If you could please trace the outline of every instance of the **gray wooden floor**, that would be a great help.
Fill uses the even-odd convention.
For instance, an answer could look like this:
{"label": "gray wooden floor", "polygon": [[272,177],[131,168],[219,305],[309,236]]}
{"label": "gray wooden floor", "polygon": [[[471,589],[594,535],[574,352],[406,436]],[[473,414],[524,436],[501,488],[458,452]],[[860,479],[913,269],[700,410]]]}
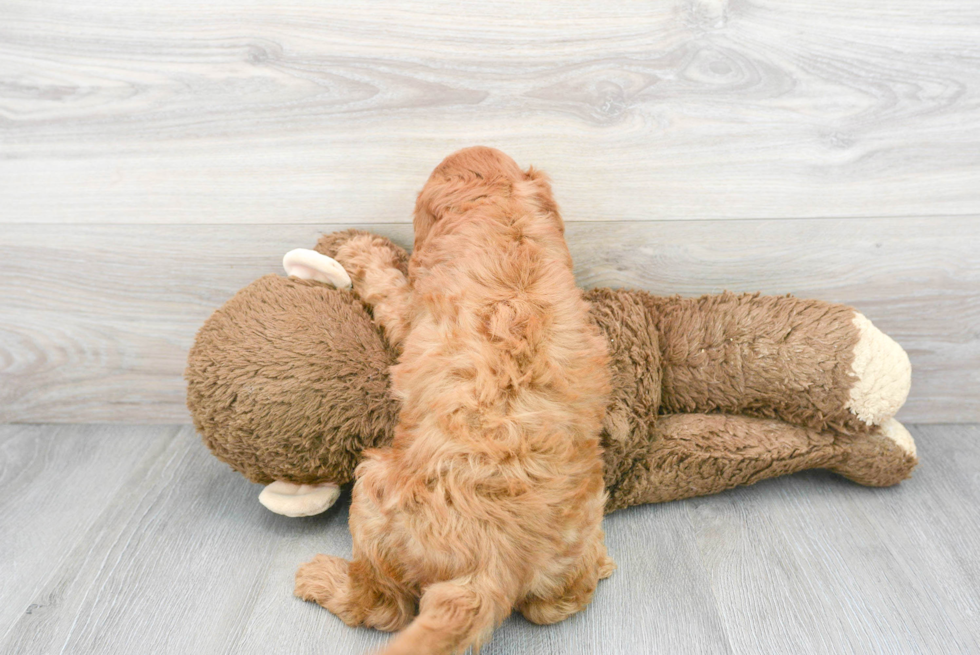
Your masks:
{"label": "gray wooden floor", "polygon": [[[607,543],[619,566],[586,611],[559,625],[539,628],[513,616],[495,634],[485,653],[860,653],[970,653],[980,648],[980,425],[912,426],[923,461],[912,480],[892,489],[866,489],[824,472],[810,472],[711,497],[625,510],[606,519]],[[345,502],[320,518],[288,519],[268,513],[256,500],[258,490],[211,457],[188,426],[9,426],[0,426],[0,652],[21,655],[40,653],[361,653],[383,644],[384,634],[347,627],[323,609],[292,597],[292,575],[297,565],[317,552],[350,555]]]}

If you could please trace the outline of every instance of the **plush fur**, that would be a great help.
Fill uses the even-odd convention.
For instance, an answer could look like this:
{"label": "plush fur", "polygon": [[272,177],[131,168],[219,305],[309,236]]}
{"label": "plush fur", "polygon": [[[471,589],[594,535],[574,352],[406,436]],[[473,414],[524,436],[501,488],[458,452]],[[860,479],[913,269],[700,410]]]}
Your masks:
{"label": "plush fur", "polygon": [[851,368],[860,333],[855,326],[853,308],[815,300],[728,293],[698,298],[662,297],[635,290],[596,289],[584,294],[592,307],[592,317],[608,339],[614,385],[603,426],[602,440],[609,512],[632,505],[704,495],[764,479],[813,468],[826,468],[867,486],[890,486],[907,478],[918,461],[913,451],[882,435],[881,427],[863,423],[847,408],[849,391],[856,381]]}
{"label": "plush fur", "polygon": [[214,313],[196,339],[186,368],[187,400],[196,427],[214,454],[253,481],[268,484],[278,479],[303,484],[331,481],[341,485],[351,481],[366,448],[390,444],[399,406],[389,395],[389,370],[396,354],[374,327],[369,311],[352,292],[338,291],[319,283],[268,275],[256,281]]}
{"label": "plush fur", "polygon": [[391,341],[403,347],[391,384],[402,405],[392,447],[370,451],[357,470],[349,520],[353,541],[353,562],[322,557],[302,567],[296,575],[296,594],[325,606],[349,624],[397,630],[410,621],[415,600],[420,597],[418,617],[385,650],[389,653],[455,653],[480,644],[516,606],[531,621],[552,624],[580,610],[589,602],[598,581],[614,569],[606,553],[601,526],[605,495],[598,435],[610,387],[606,348],[575,283],[563,225],[546,178],[533,169],[523,173],[507,155],[488,148],[470,148],[451,155],[435,170],[417,199],[414,221],[416,240],[406,279],[387,247],[368,236],[355,237],[340,247],[336,256]]}
{"label": "plush fur", "polygon": [[[726,294],[695,299],[659,297],[641,291],[597,289],[585,293],[593,318],[607,340],[613,384],[601,435],[608,493],[607,512],[633,505],[703,495],[806,469],[826,468],[868,486],[890,486],[908,478],[917,461],[913,451],[880,434],[880,428],[853,421],[845,402],[855,381],[851,366],[859,333],[849,318],[855,311],[845,306],[788,297]],[[253,482],[349,483],[365,448],[391,444],[400,403],[391,395],[389,367],[395,364],[397,350],[387,343],[356,295],[319,284],[269,275],[243,289],[204,324],[189,355],[187,400],[195,425],[214,454]],[[715,310],[694,322],[702,324],[720,320],[728,326],[723,340],[733,351],[724,381],[716,386],[702,383],[696,394],[684,392],[683,382],[698,371],[678,367],[702,351],[698,341],[687,338],[682,323],[665,321],[664,315],[696,315],[701,307]],[[767,378],[753,380],[754,404],[740,403],[738,358],[769,352]],[[349,231],[323,236],[316,248],[335,257],[338,245],[363,232]],[[797,321],[808,314],[836,318],[834,323],[813,332],[814,323]],[[407,254],[392,243],[374,236],[387,246],[407,273]],[[810,368],[799,368],[793,356],[800,351],[811,353]],[[781,333],[800,341],[787,351]],[[717,311],[734,307],[740,311],[728,318]],[[668,413],[660,399],[668,395],[674,412]],[[771,334],[753,333],[761,322]],[[746,413],[719,413],[721,407]]]}

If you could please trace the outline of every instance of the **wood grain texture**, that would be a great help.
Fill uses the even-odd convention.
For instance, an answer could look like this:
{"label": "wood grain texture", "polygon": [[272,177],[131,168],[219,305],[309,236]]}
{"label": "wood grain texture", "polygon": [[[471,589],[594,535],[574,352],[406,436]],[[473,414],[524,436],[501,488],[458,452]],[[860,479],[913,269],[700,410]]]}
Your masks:
{"label": "wood grain texture", "polygon": [[950,450],[958,450],[964,467],[976,470],[979,449],[970,440],[980,436],[976,427],[947,426],[922,430],[912,427],[922,462],[911,480],[891,489],[860,488],[826,472],[811,472],[688,503],[702,555],[735,652],[905,653],[976,652],[980,647],[976,625],[976,564],[963,565],[970,557],[964,543],[980,538],[980,506],[975,502],[978,478],[957,476],[943,483],[951,468],[960,468],[947,457]]}
{"label": "wood grain texture", "polygon": [[[295,247],[311,247],[320,231],[340,230],[348,225],[163,226],[17,225],[0,231],[0,420],[27,422],[187,422],[182,373],[193,336],[209,314],[239,289],[263,274],[280,271],[281,254]],[[648,223],[571,223],[566,230],[580,285],[644,288],[659,294],[694,295],[728,290],[800,295],[854,305],[906,348],[913,360],[913,393],[899,417],[910,422],[980,421],[980,218],[963,218],[760,221],[671,221]],[[410,225],[367,225],[404,245],[411,241]]]}
{"label": "wood grain texture", "polygon": [[[190,428],[183,428],[151,462],[129,472],[121,489],[107,499],[98,518],[62,562],[44,569],[49,578],[38,582],[35,593],[12,607],[15,620],[0,644],[0,652],[23,655],[60,651],[78,653],[258,653],[293,652],[363,653],[378,648],[388,637],[372,630],[352,630],[317,606],[292,597],[293,574],[297,566],[320,551],[350,556],[346,493],[337,510],[313,519],[292,520],[269,513],[255,500],[260,486],[249,484],[209,455]],[[621,564],[635,563],[642,576],[621,576],[603,585],[607,610],[598,607],[559,625],[541,628],[513,616],[485,651],[491,655],[518,652],[533,653],[598,652],[608,630],[621,631],[623,648],[634,639],[644,639],[674,651],[683,644],[696,644],[700,653],[729,653],[711,592],[704,582],[679,597],[649,594],[649,585],[689,585],[692,577],[702,576],[685,515],[677,508],[656,519],[667,528],[641,540],[627,529],[609,545],[622,553]],[[602,617],[621,605],[615,598],[629,598],[628,606],[651,619],[637,626],[635,614],[622,614],[605,623]],[[37,553],[27,550],[11,554],[39,568],[47,563]],[[161,430],[133,426],[129,440],[135,444]],[[65,436],[66,426],[59,437],[81,448],[92,437],[89,433]],[[78,467],[95,478],[107,464],[92,460]],[[675,631],[665,633],[658,625],[674,619]],[[647,560],[651,546],[661,551],[661,558]]]}
{"label": "wood grain texture", "polygon": [[133,469],[146,459],[157,457],[162,446],[177,430],[171,427],[144,428],[134,431],[124,426],[8,426],[0,426],[0,592],[0,644],[8,628],[24,613],[31,614],[48,602],[42,588],[56,569],[64,564],[70,552],[121,488]]}
{"label": "wood grain texture", "polygon": [[[511,616],[484,650],[488,655],[578,653],[844,653],[969,653],[980,648],[975,626],[980,555],[980,425],[949,425],[912,428],[923,461],[911,479],[892,489],[867,489],[827,473],[811,472],[767,481],[714,496],[620,511],[605,519],[606,540],[620,568],[600,586],[591,606],[560,625],[541,627]],[[327,514],[304,520],[272,515],[257,503],[258,489],[210,456],[188,427],[33,426],[0,428],[0,499],[11,499],[0,516],[17,530],[1,530],[0,651],[3,655],[171,653],[309,653],[360,654],[378,648],[388,637],[382,633],[348,627],[326,611],[291,596],[295,568],[319,551],[349,557],[351,544],[347,523],[348,494]],[[116,481],[101,487],[90,481]]]}
{"label": "wood grain texture", "polygon": [[966,0],[794,3],[771,0],[678,0],[650,3],[427,2],[407,7],[393,0],[356,5],[338,0],[176,2],[157,0],[127,2],[4,0],[0,25],[0,223],[297,223],[406,222],[414,195],[438,160],[460,146],[485,142],[550,171],[569,219],[594,221],[670,219],[974,215],[980,212],[980,5]]}

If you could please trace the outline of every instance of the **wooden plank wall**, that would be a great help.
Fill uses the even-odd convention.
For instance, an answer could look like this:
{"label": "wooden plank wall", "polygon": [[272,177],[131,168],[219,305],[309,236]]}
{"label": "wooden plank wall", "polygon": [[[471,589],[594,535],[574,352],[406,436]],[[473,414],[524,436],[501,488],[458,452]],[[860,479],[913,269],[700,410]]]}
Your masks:
{"label": "wooden plank wall", "polygon": [[914,363],[914,391],[901,417],[910,422],[980,422],[980,5],[966,0],[798,3],[710,0],[651,3],[387,2],[142,0],[126,3],[0,0],[0,421],[186,422],[181,371],[194,332],[211,311],[252,279],[277,269],[283,251],[313,244],[318,233],[358,225],[410,242],[409,214],[415,194],[434,164],[457,147],[484,142],[549,171],[569,226],[569,238],[582,285],[638,286],[659,293],[695,294],[726,289],[795,294],[854,304],[907,348]]}

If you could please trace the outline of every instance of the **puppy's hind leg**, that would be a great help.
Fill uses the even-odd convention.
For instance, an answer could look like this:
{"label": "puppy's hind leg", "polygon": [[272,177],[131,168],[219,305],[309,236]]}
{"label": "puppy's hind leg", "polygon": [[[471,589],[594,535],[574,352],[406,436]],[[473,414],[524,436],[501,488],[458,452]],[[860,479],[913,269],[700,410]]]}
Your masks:
{"label": "puppy's hind leg", "polygon": [[593,545],[579,561],[576,567],[572,569],[565,585],[554,593],[543,596],[532,596],[524,599],[517,607],[527,620],[537,624],[550,624],[559,622],[587,607],[592,598],[599,581],[610,576],[617,566],[608,555],[603,540],[603,533],[600,531]]}
{"label": "puppy's hind leg", "polygon": [[325,555],[317,555],[313,560],[299,567],[295,577],[295,595],[303,600],[316,602],[330,611],[352,627],[363,625],[385,631],[399,630],[408,623],[414,614],[415,606],[413,597],[393,581],[379,576],[368,563],[358,560],[349,563],[341,558]]}

